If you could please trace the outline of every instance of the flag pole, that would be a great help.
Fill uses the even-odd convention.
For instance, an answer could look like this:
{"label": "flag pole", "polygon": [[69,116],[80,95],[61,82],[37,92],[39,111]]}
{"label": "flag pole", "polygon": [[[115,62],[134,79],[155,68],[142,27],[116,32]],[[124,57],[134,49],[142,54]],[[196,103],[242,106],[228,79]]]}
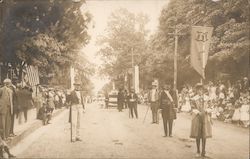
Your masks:
{"label": "flag pole", "polygon": [[70,138],[71,142],[73,142],[72,129],[72,105],[70,103]]}

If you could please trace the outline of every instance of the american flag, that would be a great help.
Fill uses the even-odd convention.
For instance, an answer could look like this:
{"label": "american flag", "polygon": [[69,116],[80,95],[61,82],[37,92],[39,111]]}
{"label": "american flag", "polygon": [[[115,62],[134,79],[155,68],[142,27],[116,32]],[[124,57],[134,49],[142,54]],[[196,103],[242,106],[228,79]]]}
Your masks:
{"label": "american flag", "polygon": [[25,83],[26,83],[31,86],[35,86],[39,84],[39,76],[38,67],[36,66],[27,66],[25,70],[24,71],[24,79]]}

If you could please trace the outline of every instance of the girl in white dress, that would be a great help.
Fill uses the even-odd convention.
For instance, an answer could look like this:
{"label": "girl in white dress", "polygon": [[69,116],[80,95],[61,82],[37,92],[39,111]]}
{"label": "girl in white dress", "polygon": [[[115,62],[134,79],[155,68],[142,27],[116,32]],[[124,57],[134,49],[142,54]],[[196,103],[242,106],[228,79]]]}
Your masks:
{"label": "girl in white dress", "polygon": [[190,99],[189,94],[186,94],[184,100],[185,102],[181,109],[181,111],[185,112],[189,112],[191,109]]}
{"label": "girl in white dress", "polygon": [[237,123],[237,125],[239,125],[240,117],[241,117],[240,106],[241,105],[238,99],[235,103],[235,108],[234,113],[232,119],[233,122]]}
{"label": "girl in white dress", "polygon": [[243,103],[240,109],[240,120],[243,124],[244,127],[248,127],[249,125],[249,103],[247,98],[246,97],[243,101]]}

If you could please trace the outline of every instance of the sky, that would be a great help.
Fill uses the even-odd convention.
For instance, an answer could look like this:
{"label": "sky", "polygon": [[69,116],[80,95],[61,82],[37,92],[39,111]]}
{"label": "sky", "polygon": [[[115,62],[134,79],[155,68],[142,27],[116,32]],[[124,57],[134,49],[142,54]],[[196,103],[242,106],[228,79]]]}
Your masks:
{"label": "sky", "polygon": [[[87,0],[85,5],[81,8],[84,10],[88,10],[93,16],[93,22],[94,28],[90,27],[89,31],[90,37],[91,35],[91,40],[89,44],[83,48],[83,51],[88,58],[91,62],[97,65],[99,65],[103,62],[95,55],[98,50],[98,46],[96,46],[96,41],[97,37],[105,33],[105,30],[107,23],[109,17],[112,12],[120,8],[125,8],[131,12],[135,13],[139,13],[141,12],[148,15],[148,16],[150,20],[146,28],[149,29],[151,34],[152,34],[157,30],[158,24],[158,19],[160,15],[162,9],[168,2],[168,0]],[[102,88],[104,84],[108,82],[108,80],[106,79],[101,79],[95,76],[91,79],[95,86],[95,92]]]}

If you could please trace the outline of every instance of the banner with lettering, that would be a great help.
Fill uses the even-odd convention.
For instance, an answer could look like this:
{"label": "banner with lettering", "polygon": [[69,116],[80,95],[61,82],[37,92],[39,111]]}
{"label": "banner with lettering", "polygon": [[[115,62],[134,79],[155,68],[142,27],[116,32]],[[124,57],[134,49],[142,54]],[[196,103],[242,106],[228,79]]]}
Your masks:
{"label": "banner with lettering", "polygon": [[139,66],[137,65],[135,66],[134,67],[134,71],[135,71],[134,75],[134,79],[135,93],[139,93]]}
{"label": "banner with lettering", "polygon": [[210,42],[212,37],[213,27],[195,26],[193,26],[191,32],[191,66],[201,75],[204,80],[205,78],[205,68],[207,63],[209,48]]}

